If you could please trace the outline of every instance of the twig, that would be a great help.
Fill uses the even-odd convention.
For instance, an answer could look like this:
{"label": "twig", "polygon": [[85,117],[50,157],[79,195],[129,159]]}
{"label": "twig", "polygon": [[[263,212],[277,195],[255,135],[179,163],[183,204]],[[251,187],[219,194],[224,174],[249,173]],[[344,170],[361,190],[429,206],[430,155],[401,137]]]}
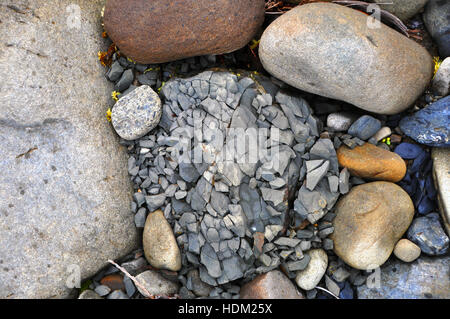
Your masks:
{"label": "twig", "polygon": [[340,299],[340,298],[331,292],[324,288],[317,286],[315,288],[326,292],[334,297],[334,298],[339,299]]}
{"label": "twig", "polygon": [[[409,37],[408,28],[400,19],[393,14],[385,10],[381,9],[380,8],[381,17],[385,19],[395,25],[405,36]],[[367,7],[372,4],[370,3],[360,1],[341,0],[337,0],[332,2],[334,3],[346,6],[354,6],[361,7],[367,10]]]}
{"label": "twig", "polygon": [[142,292],[144,292],[145,297],[152,298],[154,298],[154,296],[148,292],[148,290],[133,276],[128,273],[126,269],[120,266],[111,260],[108,260],[108,262],[112,264],[121,271],[134,282],[134,284],[142,290]]}

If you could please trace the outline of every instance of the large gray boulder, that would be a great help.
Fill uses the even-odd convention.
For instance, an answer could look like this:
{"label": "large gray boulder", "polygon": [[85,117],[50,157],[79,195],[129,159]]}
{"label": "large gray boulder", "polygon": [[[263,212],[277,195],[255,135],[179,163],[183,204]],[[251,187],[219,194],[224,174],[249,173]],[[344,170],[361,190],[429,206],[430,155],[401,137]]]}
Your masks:
{"label": "large gray boulder", "polygon": [[433,67],[432,58],[425,48],[391,28],[381,23],[378,29],[370,25],[366,14],[350,8],[331,3],[318,2],[298,6],[278,18],[267,27],[261,38],[259,53],[264,68],[275,77],[299,89],[315,94],[347,102],[367,111],[383,114],[396,114],[410,107],[423,92],[433,76]]}
{"label": "large gray boulder", "polygon": [[[2,41],[0,49],[0,102],[0,298],[62,298],[71,296],[74,290],[67,287],[66,283],[76,283],[78,266],[82,279],[92,275],[107,264],[107,259],[115,259],[126,254],[137,247],[137,233],[130,208],[131,188],[126,169],[126,150],[118,144],[118,139],[105,117],[112,88],[103,77],[104,71],[97,59],[97,52],[106,46],[101,37],[102,30],[100,17],[103,1],[82,0],[46,1],[6,0],[0,6],[0,37]],[[78,7],[81,15],[77,20]]]}

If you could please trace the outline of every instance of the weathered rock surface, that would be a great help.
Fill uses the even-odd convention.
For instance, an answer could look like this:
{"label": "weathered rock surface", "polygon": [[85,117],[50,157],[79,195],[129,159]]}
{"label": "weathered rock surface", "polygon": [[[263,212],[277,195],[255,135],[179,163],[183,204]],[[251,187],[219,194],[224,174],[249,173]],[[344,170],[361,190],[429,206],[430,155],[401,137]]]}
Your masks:
{"label": "weathered rock surface", "polygon": [[259,53],[262,63],[268,72],[287,83],[302,90],[331,98],[345,101],[368,111],[384,114],[394,114],[405,110],[417,99],[427,86],[433,74],[432,58],[424,48],[392,29],[382,24],[380,29],[372,29],[367,26],[367,15],[352,9],[329,3],[312,3],[297,7],[275,20],[265,31],[261,39]]}
{"label": "weathered rock surface", "polygon": [[151,87],[146,85],[142,85],[118,100],[112,109],[112,112],[111,116],[112,124],[119,136],[126,140],[133,140],[142,137],[158,125],[162,112],[162,108],[161,101],[157,93],[153,91]]}
{"label": "weathered rock surface", "polygon": [[382,9],[387,11],[395,15],[400,19],[404,21],[411,18],[416,14],[420,12],[423,7],[427,4],[428,0],[392,0],[388,2],[383,0],[374,0],[375,3],[379,4]]}
{"label": "weathered rock surface", "polygon": [[407,135],[419,143],[434,147],[450,147],[450,96],[447,96],[418,111],[412,115],[403,118],[399,123],[400,129]]}
{"label": "weathered rock surface", "polygon": [[165,0],[148,1],[144,0],[134,0],[132,4],[122,0],[108,0],[104,15],[104,25],[109,36],[125,55],[140,63],[161,63],[199,55],[220,54],[231,52],[241,48],[249,42],[261,26],[264,20],[264,0],[243,0],[237,1],[221,0],[217,1],[201,0],[174,0],[169,2]]}
{"label": "weathered rock surface", "polygon": [[353,150],[344,145],[339,148],[337,152],[338,160],[340,165],[347,168],[351,173],[352,175],[373,180],[381,180],[394,182],[398,182],[405,176],[406,170],[406,165],[404,160],[396,153],[388,151],[369,143],[366,143],[361,146],[356,146]]}
{"label": "weathered rock surface", "polygon": [[[104,70],[97,60],[96,51],[105,50],[106,45],[99,35],[102,31],[100,17],[103,1],[62,1],[54,2],[17,0],[11,8],[3,4],[0,10],[0,33],[3,44],[0,53],[0,71],[2,78],[0,85],[0,172],[0,256],[2,271],[0,278],[0,298],[65,298],[73,291],[66,287],[66,280],[75,274],[73,265],[80,267],[81,279],[92,276],[107,264],[107,260],[120,258],[137,247],[136,229],[130,209],[131,188],[126,167],[126,149],[120,146],[112,128],[104,117],[112,88],[103,77]],[[80,26],[76,22],[77,5],[81,10]]]}
{"label": "weathered rock surface", "polygon": [[450,8],[450,2],[443,0],[429,0],[428,4],[426,5],[425,10],[423,17],[426,27],[439,47],[439,54],[441,58],[445,58],[450,56],[450,26],[449,22]]}
{"label": "weathered rock surface", "polygon": [[415,260],[420,256],[421,252],[421,248],[412,242],[406,239],[402,239],[397,242],[397,243],[394,249],[394,253],[396,257],[405,262],[411,262]]}
{"label": "weathered rock surface", "polygon": [[305,290],[310,290],[315,288],[322,278],[326,271],[328,264],[328,257],[326,253],[323,249],[314,249],[307,252],[311,259],[306,269],[299,271],[295,279],[296,282],[299,287]]}
{"label": "weathered rock surface", "polygon": [[335,207],[336,218],[333,220],[334,232],[331,236],[334,242],[334,251],[344,262],[355,268],[364,270],[373,269],[383,264],[390,256],[397,242],[408,228],[411,223],[414,213],[414,206],[409,196],[401,187],[389,182],[373,182],[353,187],[349,194],[340,199]]}
{"label": "weathered rock surface", "polygon": [[[136,276],[136,280],[152,295],[171,295],[177,293],[179,288],[178,284],[171,281],[162,276],[158,271],[148,270]],[[138,290],[142,295],[146,296],[146,294],[138,285],[137,287]]]}
{"label": "weathered rock surface", "polygon": [[432,256],[439,255],[444,255],[448,252],[450,240],[441,226],[438,213],[431,213],[423,217],[415,218],[410,227],[407,233],[408,239],[417,244],[421,248],[422,252]]}
{"label": "weathered rock surface", "polygon": [[84,291],[79,295],[78,299],[104,299],[100,296],[95,292],[89,289],[88,289]]}
{"label": "weathered rock surface", "polygon": [[443,221],[445,227],[448,235],[450,236],[450,164],[449,160],[450,156],[450,148],[432,148],[433,170],[433,177],[435,185],[436,185],[438,202],[440,211]]}
{"label": "weathered rock surface", "polygon": [[278,270],[274,270],[260,275],[242,287],[240,291],[240,298],[243,299],[304,299],[303,295],[299,292],[290,280],[283,273]]}
{"label": "weathered rock surface", "polygon": [[152,266],[161,269],[165,269],[173,271],[178,271],[181,267],[181,254],[171,227],[165,218],[161,209],[147,215],[147,218],[144,229],[143,238],[143,245],[145,257]]}
{"label": "weathered rock surface", "polygon": [[401,261],[390,261],[383,266],[380,271],[381,279],[379,288],[368,288],[365,284],[358,287],[357,292],[359,299],[450,299],[450,256],[439,258],[432,258],[423,256],[412,263],[405,263]]}

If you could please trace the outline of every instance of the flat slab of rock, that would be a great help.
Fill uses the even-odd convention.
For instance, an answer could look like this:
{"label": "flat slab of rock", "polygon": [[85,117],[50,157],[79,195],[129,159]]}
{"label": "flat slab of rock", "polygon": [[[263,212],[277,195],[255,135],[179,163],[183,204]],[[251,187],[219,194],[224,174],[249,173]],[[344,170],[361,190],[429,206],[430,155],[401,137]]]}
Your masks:
{"label": "flat slab of rock", "polygon": [[380,271],[381,279],[379,287],[368,288],[366,284],[362,285],[357,288],[358,299],[450,299],[450,256],[440,258],[423,256],[412,263],[405,263],[401,261],[390,261],[383,266]]}
{"label": "flat slab of rock", "polygon": [[304,296],[298,291],[294,285],[283,273],[278,270],[274,270],[258,276],[250,282],[243,286],[240,291],[240,298],[243,299],[304,299]]}
{"label": "flat slab of rock", "polygon": [[356,186],[346,195],[339,200],[335,207],[336,218],[333,220],[334,232],[331,236],[334,242],[334,251],[344,262],[353,267],[361,270],[374,269],[383,264],[390,256],[396,243],[410,226],[414,213],[414,206],[408,194],[396,184],[388,182],[373,182]]}
{"label": "flat slab of rock", "polygon": [[[148,270],[136,276],[136,280],[152,295],[171,295],[177,293],[179,288],[178,284],[171,281],[162,276],[158,271]],[[146,294],[138,285],[137,287],[138,290],[142,295],[146,296]]]}
{"label": "flat slab of rock", "polygon": [[279,79],[299,89],[312,93],[347,102],[365,110],[382,114],[396,114],[411,106],[425,89],[433,75],[433,66],[432,59],[428,52],[418,44],[383,24],[379,29],[367,28],[367,15],[359,11],[335,4],[327,3],[311,3],[296,7],[274,21],[264,32],[260,42],[259,55],[266,70]]}
{"label": "flat slab of rock", "polygon": [[0,10],[0,34],[4,44],[0,58],[0,71],[2,75],[0,86],[0,172],[0,256],[2,271],[0,278],[0,298],[63,298],[76,291],[68,288],[65,283],[78,268],[82,279],[92,276],[107,264],[107,260],[122,257],[137,247],[137,234],[130,208],[131,200],[131,187],[127,171],[126,149],[120,145],[111,126],[105,118],[112,89],[103,76],[104,70],[97,60],[96,53],[107,48],[100,35],[102,31],[100,16],[103,1],[80,0],[75,3],[81,10],[79,27],[75,17],[69,27],[69,11],[76,14],[76,7],[68,7],[69,2],[19,1],[13,3],[21,12],[5,6]]}
{"label": "flat slab of rock", "polygon": [[395,182],[399,181],[406,175],[406,165],[404,160],[396,153],[388,151],[369,143],[366,143],[361,146],[356,146],[353,150],[344,145],[340,147],[337,151],[338,160],[340,165],[347,168],[352,174],[356,176],[373,180],[381,180]]}
{"label": "flat slab of rock", "polygon": [[140,63],[161,63],[199,55],[228,53],[241,48],[249,42],[261,26],[264,20],[264,0],[242,0],[238,1],[220,0],[216,1],[204,0],[174,0],[170,1],[162,0],[134,0],[132,5],[123,0],[108,0],[105,8],[104,21],[105,28],[109,36],[125,55]]}
{"label": "flat slab of rock", "polygon": [[440,212],[448,235],[450,236],[450,164],[449,160],[450,156],[450,148],[432,148],[433,170],[433,176],[437,191],[437,195]]}

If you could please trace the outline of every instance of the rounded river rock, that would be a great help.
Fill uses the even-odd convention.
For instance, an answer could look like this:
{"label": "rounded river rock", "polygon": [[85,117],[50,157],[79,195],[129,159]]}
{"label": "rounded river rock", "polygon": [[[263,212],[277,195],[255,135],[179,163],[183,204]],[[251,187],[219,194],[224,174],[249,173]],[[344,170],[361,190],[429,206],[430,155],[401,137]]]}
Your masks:
{"label": "rounded river rock", "polygon": [[165,269],[173,271],[177,271],[181,269],[181,255],[171,227],[165,218],[163,213],[160,209],[154,212],[149,214],[145,224],[143,236],[143,246],[145,257],[152,266],[159,269]]}
{"label": "rounded river rock", "polygon": [[382,114],[396,114],[411,106],[424,90],[432,78],[433,72],[433,65],[431,56],[423,47],[382,23],[379,28],[368,28],[367,15],[356,10],[330,3],[311,3],[294,8],[274,21],[265,31],[260,42],[259,55],[266,70],[279,79],[301,90],[350,103],[365,110]]}
{"label": "rounded river rock", "polygon": [[206,0],[151,0],[134,0],[130,1],[118,0],[108,0],[105,8],[104,19],[104,26],[109,36],[125,55],[140,63],[162,63],[195,56],[211,54],[222,54],[231,52],[241,48],[249,42],[261,26],[264,20],[265,0],[218,0],[214,1]]}
{"label": "rounded river rock", "polygon": [[113,126],[119,136],[126,140],[133,140],[142,137],[158,125],[161,118],[162,110],[161,101],[158,95],[150,86],[142,85],[118,100],[112,110],[111,118]]}
{"label": "rounded river rock", "polygon": [[414,206],[408,194],[400,187],[393,183],[380,181],[360,185],[353,187],[349,194],[340,199],[335,207],[336,217],[333,222],[335,230],[331,237],[334,242],[334,251],[343,261],[352,267],[363,270],[374,269],[383,264],[390,256],[397,242],[407,230],[412,221],[414,213]]}
{"label": "rounded river rock", "polygon": [[337,151],[338,160],[340,165],[347,168],[351,173],[352,175],[373,180],[381,180],[395,182],[402,180],[406,173],[406,165],[404,160],[396,153],[388,151],[369,143],[365,143],[364,145],[355,147],[354,149],[351,149],[346,146],[341,146]]}

